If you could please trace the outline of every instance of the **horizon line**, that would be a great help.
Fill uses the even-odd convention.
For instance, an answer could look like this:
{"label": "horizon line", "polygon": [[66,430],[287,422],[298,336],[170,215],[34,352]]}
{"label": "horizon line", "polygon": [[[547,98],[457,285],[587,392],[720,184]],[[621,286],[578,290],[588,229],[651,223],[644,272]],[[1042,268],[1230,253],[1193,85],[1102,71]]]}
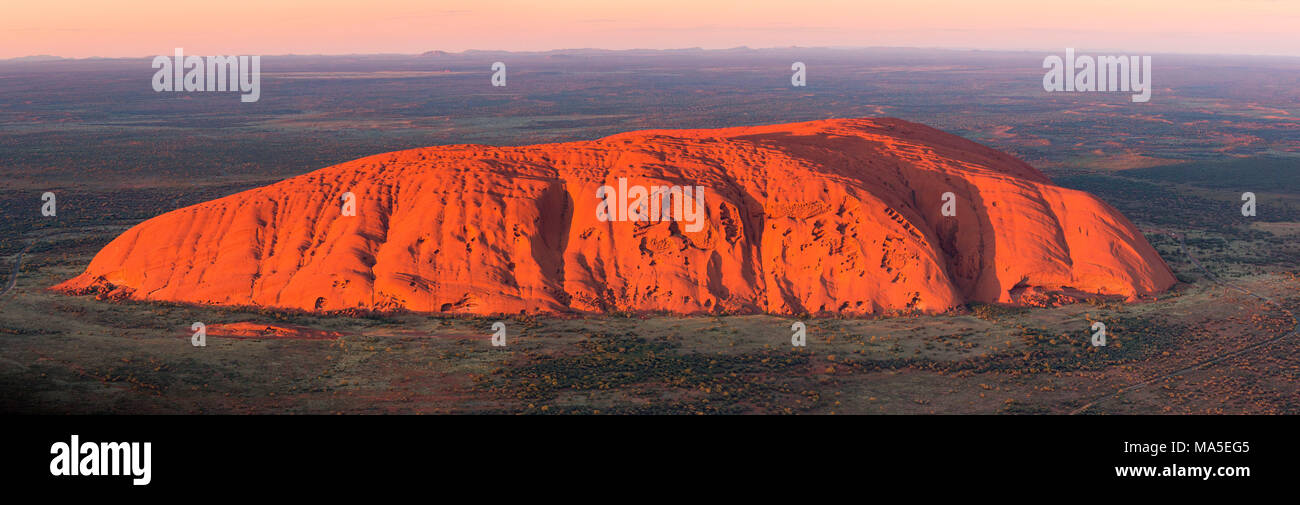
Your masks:
{"label": "horizon line", "polygon": [[[1032,48],[1022,49],[934,46],[784,46],[753,47],[743,45],[728,47],[712,47],[692,46],[688,47],[611,49],[598,47],[571,47],[531,50],[493,49],[465,49],[457,51],[434,49],[421,52],[292,53],[262,54],[256,56],[281,57],[285,56],[308,57],[383,56],[423,56],[429,53],[439,52],[451,55],[462,55],[474,53],[540,54],[573,51],[630,52],[680,52],[684,51],[711,52],[733,51],[737,50],[764,51],[796,49],[811,50],[905,50],[903,49],[962,52],[1005,53],[1020,53],[1064,51],[1066,47],[1051,50]],[[99,60],[125,60],[144,59],[168,55],[164,54],[150,54],[135,56],[99,56],[71,57],[42,53],[23,56],[0,58],[0,62],[13,62],[17,61],[36,62]],[[1149,55],[1277,58],[1300,59],[1300,54],[1276,53],[1221,53],[1156,51],[1143,53]],[[1114,48],[1086,49],[1084,53],[1096,53],[1103,52],[1128,54],[1123,50]]]}

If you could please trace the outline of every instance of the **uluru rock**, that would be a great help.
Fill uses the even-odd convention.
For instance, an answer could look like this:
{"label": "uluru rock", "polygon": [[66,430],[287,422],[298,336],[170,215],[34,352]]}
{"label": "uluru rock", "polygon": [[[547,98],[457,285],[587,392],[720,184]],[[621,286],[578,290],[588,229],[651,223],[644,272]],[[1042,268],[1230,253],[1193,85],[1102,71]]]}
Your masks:
{"label": "uluru rock", "polygon": [[[1054,186],[1044,174],[1012,156],[925,126],[896,119],[838,119],[779,125],[701,130],[653,130],[624,133],[592,141],[512,147],[449,145],[380,154],[329,167],[271,185],[166,213],[129,229],[99,252],[82,275],[54,287],[72,293],[95,292],[110,298],[333,311],[346,309],[473,313],[656,311],[679,313],[875,314],[909,310],[940,312],[971,302],[1024,303],[1025,293],[1067,292],[1138,297],[1168,289],[1175,281],[1171,271],[1135,227],[1111,207],[1087,193]],[[684,215],[696,201],[675,194],[654,220],[636,220],[644,205],[626,213],[624,188],[702,188],[703,211],[693,224]],[[355,215],[345,215],[343,194],[355,195]]]}

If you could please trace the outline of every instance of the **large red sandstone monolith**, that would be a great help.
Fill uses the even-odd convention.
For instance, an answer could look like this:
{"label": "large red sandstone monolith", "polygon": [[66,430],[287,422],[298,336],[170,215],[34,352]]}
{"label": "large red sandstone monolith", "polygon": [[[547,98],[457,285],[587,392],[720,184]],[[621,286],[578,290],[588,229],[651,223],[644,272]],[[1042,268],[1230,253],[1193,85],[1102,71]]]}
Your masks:
{"label": "large red sandstone monolith", "polygon": [[[329,167],[264,187],[166,213],[133,227],[100,251],[83,274],[54,288],[75,293],[95,292],[114,298],[320,310],[360,309],[476,313],[644,311],[874,314],[898,310],[943,311],[970,301],[1024,303],[1027,294],[1062,292],[1136,297],[1162,291],[1176,282],[1170,270],[1134,226],[1112,208],[1087,193],[1057,187],[1035,169],[1009,155],[925,126],[894,119],[844,119],[754,127],[629,132],[593,141],[514,147],[451,145],[380,154]],[[704,213],[696,232],[688,221],[637,222],[602,219],[598,187],[620,188],[621,177],[629,187],[678,186],[704,189]],[[356,216],[343,216],[340,197],[349,191],[356,196]],[[941,212],[949,201],[954,217]]]}

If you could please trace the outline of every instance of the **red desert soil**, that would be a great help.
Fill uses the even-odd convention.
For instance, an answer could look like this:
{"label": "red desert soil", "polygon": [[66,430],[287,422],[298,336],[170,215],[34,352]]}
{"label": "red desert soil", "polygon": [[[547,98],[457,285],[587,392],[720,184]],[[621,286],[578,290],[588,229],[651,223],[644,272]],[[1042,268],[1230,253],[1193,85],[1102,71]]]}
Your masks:
{"label": "red desert soil", "polygon": [[250,322],[241,322],[228,324],[214,324],[206,327],[206,336],[211,337],[236,338],[258,338],[320,340],[326,340],[337,339],[348,335],[347,333],[286,325],[273,325]]}
{"label": "red desert soil", "polygon": [[[167,213],[134,226],[99,252],[83,274],[53,288],[73,294],[95,293],[105,298],[274,307],[317,311],[398,309],[478,314],[552,312],[664,311],[678,313],[872,314],[899,310],[944,311],[968,302],[1035,303],[1021,295],[1060,292],[1140,297],[1168,289],[1176,279],[1138,229],[1111,207],[1087,193],[1056,187],[1042,173],[1012,156],[926,126],[895,119],[838,119],[778,125],[700,130],[653,130],[624,133],[592,141],[512,147],[450,145],[380,154],[329,167],[271,185]],[[603,221],[598,218],[598,187],[618,187],[622,177],[631,185],[704,187],[704,228],[691,232],[686,221]],[[356,216],[343,216],[340,197],[347,191],[356,195]],[[944,192],[955,193],[956,216],[941,215]]]}

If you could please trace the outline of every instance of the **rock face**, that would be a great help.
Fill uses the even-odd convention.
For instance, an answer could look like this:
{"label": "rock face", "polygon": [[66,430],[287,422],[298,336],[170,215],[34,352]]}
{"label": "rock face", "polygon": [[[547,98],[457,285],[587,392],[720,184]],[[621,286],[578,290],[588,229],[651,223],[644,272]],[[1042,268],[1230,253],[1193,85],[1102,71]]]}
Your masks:
{"label": "rock face", "polygon": [[[106,297],[331,311],[353,309],[472,313],[655,311],[686,313],[871,314],[896,311],[940,312],[969,302],[1033,303],[1034,297],[1052,293],[1117,295],[1132,298],[1162,291],[1176,282],[1171,272],[1137,229],[1115,210],[1089,194],[1055,186],[1037,170],[1011,156],[926,126],[893,119],[847,119],[709,130],[654,130],[625,133],[593,141],[513,147],[453,145],[380,154],[325,168],[281,182],[164,214],[133,227],[100,251],[83,274],[54,288]],[[678,187],[703,189],[701,219],[688,220],[694,200],[674,198],[651,220],[637,221],[636,190],[622,187]],[[355,215],[346,215],[343,194],[355,195]]]}

